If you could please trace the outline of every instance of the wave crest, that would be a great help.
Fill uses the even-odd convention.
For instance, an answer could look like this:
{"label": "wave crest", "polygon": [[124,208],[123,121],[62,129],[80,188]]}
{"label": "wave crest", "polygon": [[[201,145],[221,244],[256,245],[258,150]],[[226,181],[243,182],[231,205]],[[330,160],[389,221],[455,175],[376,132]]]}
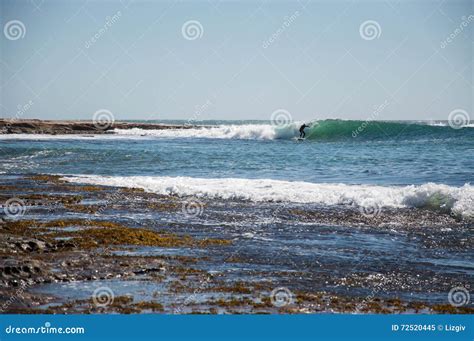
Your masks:
{"label": "wave crest", "polygon": [[296,124],[289,125],[280,127],[276,127],[272,125],[256,124],[247,124],[243,125],[223,125],[212,127],[201,127],[185,129],[148,130],[136,128],[130,129],[115,129],[114,132],[121,135],[146,136],[173,138],[204,138],[227,139],[239,139],[262,140],[289,139],[297,135],[298,129]]}
{"label": "wave crest", "polygon": [[474,219],[474,186],[467,184],[461,187],[456,187],[440,184],[429,183],[417,186],[413,185],[400,187],[392,186],[356,185],[296,182],[266,179],[245,179],[233,178],[213,179],[182,177],[131,176],[127,177],[113,176],[81,175],[63,178],[71,182],[110,186],[142,188],[146,191],[164,195],[192,196],[219,199],[229,199],[248,200],[256,202],[269,201],[274,202],[313,203],[330,206],[335,205],[354,205],[362,207],[368,202],[379,207],[397,208],[412,207],[427,209],[455,215],[468,219]]}
{"label": "wave crest", "polygon": [[[452,129],[444,122],[438,122],[431,124],[416,122],[359,121],[333,120],[322,120],[313,122],[310,128],[305,129],[307,139],[312,140],[385,140],[391,138],[419,139],[424,138],[450,138],[470,134],[474,138],[474,131],[470,125],[459,131]],[[224,125],[196,127],[185,129],[145,130],[137,128],[129,129],[114,129],[115,134],[129,136],[148,136],[170,138],[201,138],[234,139],[270,140],[295,138],[299,136],[299,128],[303,122],[294,122],[280,127],[269,124],[258,124]]]}

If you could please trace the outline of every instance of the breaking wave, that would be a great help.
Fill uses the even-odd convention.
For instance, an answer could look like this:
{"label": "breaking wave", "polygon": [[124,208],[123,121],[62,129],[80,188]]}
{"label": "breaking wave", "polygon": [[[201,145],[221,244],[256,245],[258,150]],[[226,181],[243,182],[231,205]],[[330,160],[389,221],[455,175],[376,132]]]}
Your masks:
{"label": "breaking wave", "polygon": [[[440,121],[430,124],[418,122],[359,121],[333,120],[313,121],[310,128],[305,129],[307,140],[382,140],[402,138],[407,139],[413,139],[434,138],[439,139],[448,138],[463,137],[467,134],[474,137],[473,124],[461,129],[453,129],[445,122]],[[129,129],[114,129],[115,134],[133,136],[148,136],[174,138],[203,138],[226,139],[253,139],[262,140],[291,139],[299,136],[299,128],[303,122],[294,122],[283,126],[276,126],[269,124],[258,124],[224,125],[195,127],[184,129],[146,130],[137,128]]]}
{"label": "breaking wave", "polygon": [[79,175],[77,176],[65,176],[65,180],[76,183],[136,188],[141,188],[148,192],[164,195],[190,196],[217,199],[229,199],[248,200],[256,202],[268,201],[273,202],[313,203],[330,206],[335,205],[350,205],[393,208],[414,207],[449,213],[468,219],[474,218],[474,186],[467,184],[461,187],[456,187],[440,184],[428,183],[421,185],[397,186],[356,185],[298,182],[264,179],[216,178],[212,179],[185,177],[130,176],[126,177],[114,176]]}

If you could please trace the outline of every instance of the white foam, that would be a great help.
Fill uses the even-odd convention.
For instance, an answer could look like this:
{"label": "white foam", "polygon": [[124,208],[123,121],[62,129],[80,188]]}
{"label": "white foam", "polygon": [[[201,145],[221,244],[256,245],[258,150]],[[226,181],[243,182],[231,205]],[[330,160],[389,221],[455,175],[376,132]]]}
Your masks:
{"label": "white foam", "polygon": [[430,183],[425,184],[399,187],[393,186],[358,185],[296,182],[266,179],[246,179],[234,178],[212,179],[184,177],[167,177],[133,176],[125,177],[113,176],[80,175],[71,177],[65,177],[64,179],[71,182],[110,186],[143,188],[145,191],[165,195],[192,196],[220,199],[238,199],[249,200],[257,202],[268,201],[303,203],[314,203],[326,205],[339,205],[352,204],[364,207],[391,207],[395,208],[408,207],[417,207],[448,211],[467,218],[474,218],[474,186],[467,184],[461,187],[454,187],[446,185]]}
{"label": "white foam", "polygon": [[106,134],[66,134],[60,135],[38,134],[0,134],[0,140],[92,140],[96,139],[101,140],[130,139],[177,138],[203,138],[226,139],[272,140],[275,139],[288,139],[299,135],[298,129],[299,123],[295,122],[285,126],[275,126],[268,124],[225,125],[209,127],[198,127],[186,129],[142,129],[138,128],[126,129],[114,129],[113,132]]}
{"label": "white foam", "polygon": [[204,138],[227,139],[254,139],[269,140],[285,138],[290,138],[298,135],[298,124],[297,122],[283,126],[275,126],[268,124],[225,125],[210,127],[201,127],[185,129],[171,129],[149,130],[145,130],[137,128],[127,129],[115,129],[114,132],[119,135],[146,136],[173,138]]}
{"label": "white foam", "polygon": [[[430,126],[443,127],[450,127],[450,126],[449,122],[443,121],[433,121],[431,122],[427,122],[426,124]],[[462,125],[462,128],[474,128],[474,123],[471,123],[469,122]],[[421,123],[425,123],[427,121],[420,121]]]}

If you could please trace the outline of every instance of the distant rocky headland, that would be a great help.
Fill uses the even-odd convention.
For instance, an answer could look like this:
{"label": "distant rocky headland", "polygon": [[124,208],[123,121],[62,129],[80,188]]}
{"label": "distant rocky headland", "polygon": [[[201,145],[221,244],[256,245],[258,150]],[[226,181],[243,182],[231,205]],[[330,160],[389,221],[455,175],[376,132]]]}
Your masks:
{"label": "distant rocky headland", "polygon": [[151,123],[115,122],[109,122],[103,123],[99,122],[75,120],[50,120],[28,119],[0,119],[0,134],[87,134],[99,134],[110,133],[115,129],[130,129],[134,128],[145,129],[185,129],[193,127],[192,125],[178,125]]}

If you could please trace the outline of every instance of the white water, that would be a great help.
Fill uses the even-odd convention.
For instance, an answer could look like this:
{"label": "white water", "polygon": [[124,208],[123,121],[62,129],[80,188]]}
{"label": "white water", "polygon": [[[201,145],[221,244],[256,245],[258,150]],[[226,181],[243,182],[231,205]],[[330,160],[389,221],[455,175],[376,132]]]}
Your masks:
{"label": "white water", "polygon": [[139,128],[127,129],[115,129],[114,132],[121,135],[144,136],[175,138],[198,138],[243,139],[259,139],[263,140],[284,139],[288,139],[299,135],[298,128],[300,124],[296,122],[285,126],[275,126],[268,124],[256,124],[234,125],[223,125],[212,127],[204,127],[185,129],[144,130]]}
{"label": "white water", "polygon": [[[263,140],[290,139],[299,136],[299,128],[303,122],[294,122],[279,126],[270,124],[259,124],[225,125],[194,127],[187,129],[142,129],[138,128],[126,129],[115,129],[108,134],[87,134],[77,135],[73,134],[59,135],[35,134],[0,134],[0,140],[18,139],[27,140],[40,140],[93,139],[107,140],[108,139],[126,139],[181,138],[198,138],[231,139]],[[440,126],[445,127],[449,126],[447,122],[432,122],[430,123],[422,123],[432,126]],[[465,127],[473,128],[474,124],[467,124]],[[317,126],[317,120],[311,123]],[[360,121],[361,125],[364,122]],[[307,134],[310,131],[306,130]]]}
{"label": "white water", "polygon": [[114,129],[113,133],[105,134],[60,134],[56,135],[42,134],[0,134],[0,140],[96,140],[136,139],[171,138],[204,138],[227,139],[269,140],[280,139],[289,139],[299,135],[297,122],[290,125],[279,127],[268,124],[230,125],[223,125],[212,127],[204,127],[185,129],[165,129],[153,130],[136,128],[128,129]]}
{"label": "white water", "polygon": [[295,182],[265,179],[243,179],[235,178],[211,179],[184,177],[167,177],[133,176],[125,177],[113,176],[80,175],[71,177],[65,177],[64,179],[71,182],[100,185],[141,188],[146,191],[164,195],[192,196],[219,199],[237,199],[250,200],[255,202],[264,201],[276,201],[300,203],[314,203],[326,205],[337,205],[352,204],[373,209],[388,207],[398,208],[405,207],[416,207],[450,211],[465,218],[474,218],[474,186],[467,184],[461,187],[454,187],[446,185],[430,183],[417,186],[405,186],[401,187],[389,186],[330,184],[321,184],[302,182]]}

